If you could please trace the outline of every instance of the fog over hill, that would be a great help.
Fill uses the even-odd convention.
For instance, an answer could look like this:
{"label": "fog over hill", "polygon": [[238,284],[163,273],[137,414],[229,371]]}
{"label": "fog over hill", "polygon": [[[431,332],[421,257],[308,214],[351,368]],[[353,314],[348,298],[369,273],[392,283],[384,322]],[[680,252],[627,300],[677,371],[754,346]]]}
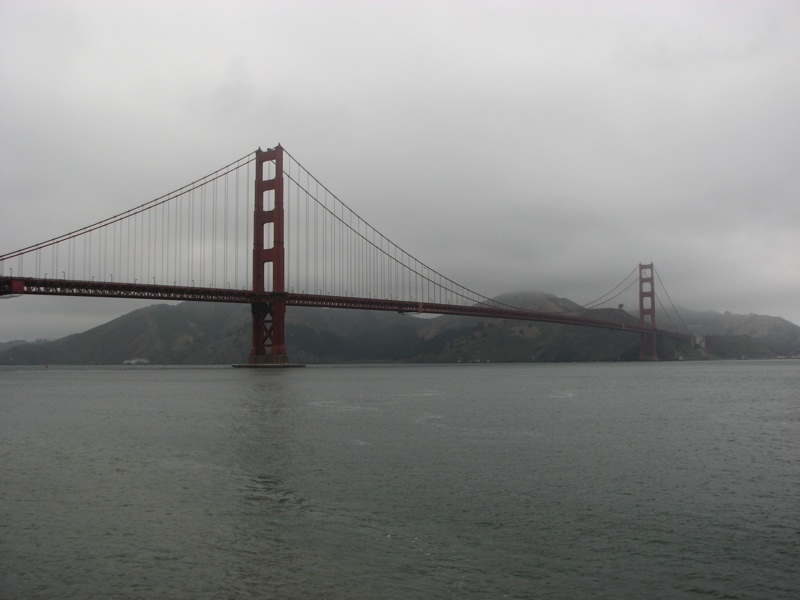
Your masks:
{"label": "fog over hill", "polygon": [[[302,363],[414,362],[419,363],[462,362],[599,361],[638,360],[639,336],[627,332],[546,323],[454,316],[422,317],[391,312],[290,307],[287,311],[287,341],[291,361]],[[11,342],[0,345],[0,365],[66,364],[121,364],[126,360],[145,359],[152,364],[226,364],[246,362],[250,346],[250,313],[247,304],[184,303],[176,305],[159,304],[136,310],[93,329],[53,341]],[[720,358],[769,358],[800,355],[800,327],[776,317],[681,310],[681,316],[691,331],[706,333],[705,349],[667,339],[659,340],[660,360]],[[560,311],[580,308],[570,300],[543,293],[508,294],[497,298],[503,303],[538,311]],[[621,310],[603,310],[594,312],[595,317],[635,323],[637,318]]]}

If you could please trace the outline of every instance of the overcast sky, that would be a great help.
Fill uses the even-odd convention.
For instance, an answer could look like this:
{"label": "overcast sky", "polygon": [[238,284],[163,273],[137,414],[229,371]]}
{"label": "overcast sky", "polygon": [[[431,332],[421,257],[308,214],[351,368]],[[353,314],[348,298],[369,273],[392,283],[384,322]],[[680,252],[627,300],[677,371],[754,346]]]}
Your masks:
{"label": "overcast sky", "polygon": [[[0,9],[0,254],[47,239],[158,197],[257,148],[282,144],[335,194],[396,243],[448,277],[487,295],[523,290],[547,291],[583,303],[610,289],[640,262],[654,262],[674,302],[691,308],[778,315],[800,324],[800,3],[795,1],[529,2],[337,2],[133,2],[1,0]],[[56,337],[88,328],[142,304],[111,300],[19,297],[0,301],[0,341]]]}

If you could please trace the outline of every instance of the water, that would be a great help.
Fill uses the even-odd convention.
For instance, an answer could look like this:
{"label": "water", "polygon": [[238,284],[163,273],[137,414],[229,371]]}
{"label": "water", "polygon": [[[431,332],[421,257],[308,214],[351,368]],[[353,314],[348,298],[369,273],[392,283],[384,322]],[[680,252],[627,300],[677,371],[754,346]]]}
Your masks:
{"label": "water", "polygon": [[0,598],[800,598],[800,361],[706,363],[341,367],[262,371],[215,368],[5,369],[0,377]]}

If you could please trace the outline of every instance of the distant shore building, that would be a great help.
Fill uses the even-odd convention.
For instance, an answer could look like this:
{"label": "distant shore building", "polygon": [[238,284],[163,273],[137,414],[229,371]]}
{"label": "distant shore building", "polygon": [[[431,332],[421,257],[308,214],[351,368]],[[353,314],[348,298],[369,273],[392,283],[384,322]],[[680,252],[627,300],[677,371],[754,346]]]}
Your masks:
{"label": "distant shore building", "polygon": [[127,359],[123,361],[123,365],[149,365],[150,363],[149,359],[145,358],[135,358],[131,359]]}

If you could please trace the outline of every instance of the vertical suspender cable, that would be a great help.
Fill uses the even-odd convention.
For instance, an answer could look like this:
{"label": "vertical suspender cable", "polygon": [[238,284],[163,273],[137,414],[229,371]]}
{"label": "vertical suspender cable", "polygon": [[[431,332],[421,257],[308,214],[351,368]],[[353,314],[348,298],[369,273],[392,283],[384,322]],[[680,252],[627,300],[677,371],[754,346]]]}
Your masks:
{"label": "vertical suspender cable", "polygon": [[327,236],[327,214],[325,210],[326,204],[322,204],[321,218],[322,220],[322,238],[321,243],[323,268],[322,279],[322,286],[323,290],[326,294],[330,293],[327,287],[328,276],[328,259]]}
{"label": "vertical suspender cable", "polygon": [[305,266],[304,289],[308,289],[311,290],[310,279],[310,235],[309,228],[310,224],[309,220],[310,212],[310,203],[308,191],[310,187],[309,182],[309,175],[306,171],[306,183],[304,195],[305,228],[304,230],[305,246]]}
{"label": "vertical suspender cable", "polygon": [[223,180],[224,190],[224,207],[223,226],[224,230],[223,237],[223,284],[227,287],[229,282],[228,281],[228,233],[229,189],[228,174],[227,172]]}
{"label": "vertical suspender cable", "polygon": [[239,190],[240,168],[237,166],[235,180],[235,218],[234,229],[235,233],[234,250],[234,260],[235,272],[234,276],[235,286],[238,290],[239,286],[239,261],[238,259],[239,253]]}
{"label": "vertical suspender cable", "polygon": [[251,166],[252,160],[247,162],[246,181],[245,189],[246,191],[245,214],[246,223],[245,226],[246,237],[245,258],[245,279],[248,288],[252,288],[251,275],[251,269],[250,265],[251,253],[250,234],[251,234],[249,222],[250,212],[250,207],[254,205],[254,199],[252,204],[250,201],[250,189],[252,188],[251,173]]}
{"label": "vertical suspender cable", "polygon": [[176,283],[181,283],[181,262],[182,232],[181,227],[183,216],[183,207],[180,201],[183,197],[183,194],[174,200],[176,217],[175,220],[175,242],[176,246],[175,251],[175,260],[174,279]]}
{"label": "vertical suspender cable", "polygon": [[161,248],[160,252],[161,256],[161,271],[159,277],[160,283],[163,285],[169,277],[165,272],[166,256],[166,232],[168,217],[168,213],[166,209],[166,205],[162,205],[161,210],[162,217],[161,220]]}
{"label": "vertical suspender cable", "polygon": [[212,191],[211,222],[212,233],[211,240],[211,255],[211,270],[212,286],[217,287],[216,274],[217,233],[217,186],[216,182],[212,182]]}
{"label": "vertical suspender cable", "polygon": [[284,164],[283,171],[280,175],[283,181],[284,189],[284,213],[285,217],[284,230],[284,266],[285,272],[284,290],[291,290],[293,286],[292,270],[293,264],[293,255],[291,251],[292,236],[292,232],[291,228],[292,224],[291,210],[292,210],[290,198],[291,196],[290,182],[289,178],[284,176],[287,170],[291,168],[291,162],[288,161]]}
{"label": "vertical suspender cable", "polygon": [[[294,205],[295,215],[295,230],[294,234],[295,238],[295,278],[294,285],[296,293],[300,291],[301,283],[300,275],[301,271],[300,258],[301,260],[300,241],[301,233],[300,226],[301,206],[300,208],[299,196],[302,191],[298,189],[291,182],[287,182],[288,185],[295,189],[293,201],[290,197],[290,204]],[[295,169],[297,176],[297,180],[299,180],[299,169],[295,165]]]}
{"label": "vertical suspender cable", "polygon": [[206,254],[206,208],[207,186],[203,186],[201,189],[201,229],[200,233],[201,239],[201,266],[201,285],[206,286],[207,265]]}

